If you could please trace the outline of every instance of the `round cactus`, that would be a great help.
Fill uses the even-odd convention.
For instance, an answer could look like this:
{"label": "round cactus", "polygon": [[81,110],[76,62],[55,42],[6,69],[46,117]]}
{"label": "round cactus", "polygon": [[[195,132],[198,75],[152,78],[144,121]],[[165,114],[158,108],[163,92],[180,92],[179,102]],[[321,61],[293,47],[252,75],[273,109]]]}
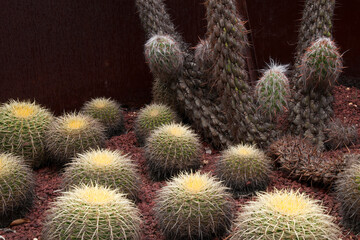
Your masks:
{"label": "round cactus", "polygon": [[53,115],[46,109],[35,103],[36,102],[10,100],[8,103],[3,104],[0,108],[0,140],[1,138],[0,148],[2,151],[11,152],[17,155],[23,156],[28,163],[33,167],[38,167],[43,163],[46,158],[45,151],[45,145],[44,140],[46,131],[48,126],[53,119]]}
{"label": "round cactus", "polygon": [[271,62],[268,69],[264,71],[262,76],[256,85],[255,90],[255,94],[259,105],[262,112],[271,118],[273,118],[286,109],[288,100],[290,93],[289,81],[285,74],[287,70],[287,65],[278,65],[273,62]]}
{"label": "round cactus", "polygon": [[246,204],[243,208],[235,223],[235,228],[230,239],[234,240],[239,239],[312,239],[335,240],[341,235],[339,228],[334,222],[334,218],[329,215],[325,214],[325,210],[323,206],[319,204],[317,200],[314,200],[305,195],[293,190],[276,190],[271,193],[263,193],[259,195],[257,199]]}
{"label": "round cactus", "polygon": [[44,225],[42,238],[47,240],[70,239],[78,240],[85,239],[107,239],[111,240],[122,239],[140,239],[140,223],[141,225],[140,213],[133,202],[127,199],[125,195],[121,194],[114,190],[98,185],[81,185],[67,192],[64,192],[62,196],[58,197],[51,207],[48,211],[46,221]]}
{"label": "round cactus", "polygon": [[269,175],[271,167],[270,159],[265,155],[263,151],[259,150],[255,146],[239,144],[228,149],[223,152],[216,166],[216,173],[220,180],[224,181],[226,185],[233,189],[237,194],[248,194],[254,192],[254,191],[265,190],[269,182]]}
{"label": "round cactus", "polygon": [[202,174],[198,173],[183,173],[173,179],[165,186],[159,190],[154,209],[156,218],[162,231],[170,239],[206,239],[214,236],[220,236],[231,225],[231,221],[233,217],[233,209],[234,205],[230,195],[222,184],[208,174]]}
{"label": "round cactus", "polygon": [[148,165],[153,176],[160,178],[165,177],[169,177],[182,171],[200,168],[201,162],[200,142],[197,135],[188,127],[180,124],[173,123],[171,124],[164,125],[154,130],[150,136],[145,146],[145,153]]}
{"label": "round cactus", "polygon": [[152,104],[146,106],[140,110],[137,117],[135,121],[135,133],[138,141],[140,145],[144,145],[145,141],[149,136],[151,131],[160,126],[164,124],[168,124],[172,122],[177,122],[178,118],[176,114],[170,108],[165,105],[161,104]]}
{"label": "round cactus", "polygon": [[333,87],[341,72],[342,68],[342,58],[335,44],[331,39],[324,37],[318,39],[314,42],[311,45],[306,51],[302,59],[302,63],[300,67],[300,71],[304,80],[305,87],[309,89],[320,89],[323,91],[328,88]]}
{"label": "round cactus", "polygon": [[105,127],[107,132],[107,136],[110,137],[122,134],[125,130],[123,112],[121,108],[119,103],[109,98],[95,98],[87,102],[86,102],[80,112],[87,114],[100,121]]}
{"label": "round cactus", "polygon": [[325,143],[328,148],[332,150],[335,150],[343,147],[347,147],[353,145],[357,142],[359,137],[357,132],[357,128],[356,125],[349,125],[345,124],[339,119],[335,119],[330,122],[328,126],[325,130],[327,140]]}
{"label": "round cactus", "polygon": [[70,113],[57,118],[50,124],[49,129],[46,133],[46,146],[49,151],[55,158],[61,162],[67,162],[71,158],[76,156],[76,154],[81,153],[91,148],[101,147],[105,145],[105,129],[99,121],[87,115],[83,114]]}
{"label": "round cactus", "polygon": [[79,154],[77,158],[73,159],[67,166],[64,173],[64,179],[63,183],[66,189],[73,185],[86,184],[94,182],[104,186],[107,186],[114,189],[117,189],[125,194],[132,199],[136,199],[139,188],[140,179],[135,165],[132,160],[118,151],[114,151],[106,149],[100,149],[96,150],[90,150],[82,154]]}
{"label": "round cactus", "polygon": [[149,65],[150,69],[155,75],[160,76],[168,76],[176,74],[182,68],[184,60],[183,52],[181,50],[179,45],[171,36],[167,35],[155,35],[146,42],[145,47],[145,58]]}
{"label": "round cactus", "polygon": [[31,168],[26,164],[23,159],[10,153],[1,153],[0,156],[0,227],[6,227],[14,220],[22,217],[27,208],[31,205],[34,194],[35,180]]}
{"label": "round cactus", "polygon": [[350,161],[348,165],[344,170],[339,176],[336,185],[337,198],[341,204],[341,210],[343,217],[343,222],[354,231],[357,233],[360,233],[360,160],[360,155],[358,154],[353,156],[351,155],[347,157],[352,159],[354,161]]}

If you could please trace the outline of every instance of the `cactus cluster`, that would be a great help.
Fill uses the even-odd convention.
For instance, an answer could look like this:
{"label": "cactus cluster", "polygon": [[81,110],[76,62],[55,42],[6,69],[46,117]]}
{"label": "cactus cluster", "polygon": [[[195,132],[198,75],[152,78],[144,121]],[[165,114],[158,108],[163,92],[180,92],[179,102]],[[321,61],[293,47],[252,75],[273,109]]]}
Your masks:
{"label": "cactus cluster", "polygon": [[87,114],[96,119],[102,123],[106,129],[106,134],[110,139],[110,137],[122,134],[125,130],[123,112],[119,103],[109,98],[105,98],[95,98],[85,103],[81,110],[82,113]]}
{"label": "cactus cluster", "polygon": [[236,220],[235,229],[230,238],[231,240],[244,239],[310,239],[337,240],[341,232],[338,227],[334,222],[335,219],[329,215],[325,214],[325,208],[317,201],[312,199],[306,195],[292,190],[276,190],[271,193],[263,193],[258,196],[256,200],[251,201],[244,206],[241,213]]}
{"label": "cactus cluster", "polygon": [[14,155],[10,153],[1,153],[0,156],[0,227],[6,227],[14,220],[23,217],[24,213],[31,204],[34,196],[35,181],[33,173],[31,169],[28,165],[24,163],[24,159],[20,157]]}
{"label": "cactus cluster", "polygon": [[332,121],[331,121],[325,131],[327,139],[325,143],[328,148],[333,150],[341,148],[350,146],[356,143],[359,137],[358,135],[357,128],[355,125],[345,125],[347,124],[342,123],[340,119],[336,119]]}
{"label": "cactus cluster", "polygon": [[340,174],[335,186],[338,201],[341,203],[341,212],[343,216],[343,223],[357,233],[360,233],[360,154],[352,155],[346,157],[351,158],[347,166],[341,174]]}
{"label": "cactus cluster", "polygon": [[255,95],[259,106],[261,111],[269,117],[270,120],[277,116],[281,113],[287,108],[288,100],[290,96],[290,92],[289,81],[285,74],[287,70],[287,66],[283,65],[278,65],[273,62],[271,62],[268,69],[263,72],[262,76],[255,86]]}
{"label": "cactus cluster", "polygon": [[46,158],[45,145],[45,133],[49,124],[53,121],[53,116],[49,111],[34,102],[26,101],[19,101],[11,100],[8,102],[3,104],[0,108],[0,149],[6,152],[10,152],[24,157],[27,162],[33,167],[38,167],[43,164]]}
{"label": "cactus cluster", "polygon": [[141,223],[140,213],[135,204],[131,201],[123,194],[105,187],[91,184],[92,185],[81,185],[76,187],[69,191],[65,192],[53,203],[51,208],[47,211],[45,225],[44,223],[42,238],[47,240],[70,239],[106,239],[110,240],[123,239],[140,239]]}
{"label": "cactus cluster", "polygon": [[345,167],[346,163],[343,158],[337,157],[331,158],[321,152],[307,140],[304,138],[286,135],[272,143],[269,147],[269,153],[275,160],[281,170],[291,178],[327,186],[332,185],[338,174]]}
{"label": "cactus cluster", "polygon": [[233,189],[236,193],[243,194],[252,194],[254,191],[265,190],[269,182],[269,175],[271,168],[271,162],[264,152],[254,146],[239,144],[228,149],[222,152],[219,160],[216,165],[216,175],[229,187]]}
{"label": "cactus cluster", "polygon": [[176,174],[181,171],[196,169],[200,167],[201,163],[200,141],[198,137],[189,127],[179,124],[172,123],[172,124],[163,125],[152,132],[145,146],[145,154],[150,171],[154,177],[159,178],[169,177]]}
{"label": "cactus cluster", "polygon": [[113,151],[105,149],[99,149],[97,150],[90,150],[80,154],[69,163],[67,165],[63,174],[64,179],[63,184],[66,189],[69,189],[71,186],[83,184],[89,184],[92,182],[118,190],[128,195],[129,198],[136,199],[139,188],[140,179],[135,165],[130,158],[118,151]]}
{"label": "cactus cluster", "polygon": [[141,109],[138,113],[138,115],[135,121],[135,133],[138,141],[141,146],[145,143],[151,132],[162,125],[167,124],[178,121],[177,114],[171,109],[167,106],[163,104],[150,104]]}
{"label": "cactus cluster", "polygon": [[207,239],[215,235],[220,236],[223,232],[229,228],[233,216],[234,204],[229,193],[226,192],[227,188],[214,178],[207,174],[201,174],[199,172],[195,173],[181,174],[170,181],[163,188],[159,190],[154,206],[155,216],[161,229],[168,239]]}
{"label": "cactus cluster", "polygon": [[45,137],[46,146],[50,154],[60,163],[65,163],[78,154],[92,148],[103,147],[105,144],[105,128],[99,121],[87,115],[79,113],[68,113],[55,119],[50,125]]}

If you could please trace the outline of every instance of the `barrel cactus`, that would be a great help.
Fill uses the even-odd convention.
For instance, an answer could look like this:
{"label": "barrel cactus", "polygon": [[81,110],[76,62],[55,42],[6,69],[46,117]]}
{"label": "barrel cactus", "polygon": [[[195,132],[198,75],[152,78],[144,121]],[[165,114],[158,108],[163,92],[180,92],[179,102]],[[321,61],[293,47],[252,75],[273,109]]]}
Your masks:
{"label": "barrel cactus", "polygon": [[117,150],[114,151],[106,149],[100,149],[96,150],[90,150],[80,154],[69,163],[65,169],[63,185],[67,190],[70,186],[82,184],[90,184],[90,182],[94,182],[104,186],[107,186],[111,188],[116,189],[126,194],[130,198],[135,200],[136,199],[139,188],[140,179],[135,165],[131,159]]}
{"label": "barrel cactus", "polygon": [[177,122],[178,118],[175,112],[173,111],[167,106],[163,104],[151,104],[146,106],[140,110],[137,117],[135,121],[135,133],[138,141],[140,145],[144,145],[145,141],[149,136],[151,131],[164,124],[168,124],[172,122]]}
{"label": "barrel cactus", "polygon": [[82,113],[87,114],[98,120],[105,126],[106,130],[106,134],[110,139],[110,137],[122,134],[125,130],[123,112],[119,103],[116,101],[109,98],[105,98],[101,97],[102,98],[95,98],[85,103],[81,110]]}
{"label": "barrel cactus", "polygon": [[269,182],[269,175],[271,168],[271,164],[270,160],[263,151],[252,145],[239,144],[228,149],[222,152],[219,160],[216,165],[216,175],[228,186],[234,190],[237,194],[252,194],[254,191],[265,190]]}
{"label": "barrel cactus", "polygon": [[268,69],[263,72],[262,76],[255,86],[255,94],[261,111],[271,119],[274,118],[280,114],[287,108],[288,100],[290,96],[290,92],[289,81],[285,74],[287,70],[287,65],[278,65],[273,62],[271,62]]}
{"label": "barrel cactus", "polygon": [[105,187],[97,185],[80,185],[69,191],[63,193],[63,195],[57,198],[50,209],[48,210],[46,219],[43,230],[42,238],[47,240],[70,239],[78,240],[85,239],[105,239],[109,240],[124,239],[140,239],[141,223],[140,213],[135,204],[127,199],[125,195]]}
{"label": "barrel cactus", "polygon": [[170,239],[207,239],[213,236],[220,236],[230,226],[233,215],[234,205],[230,195],[222,184],[208,174],[202,174],[198,172],[196,173],[183,173],[169,181],[166,186],[159,190],[155,203],[155,216],[163,233]]}
{"label": "barrel cactus", "polygon": [[49,111],[34,102],[26,101],[19,101],[11,100],[0,107],[0,148],[2,151],[11,152],[17,155],[23,156],[28,163],[33,167],[38,167],[43,164],[46,158],[45,145],[45,133],[49,124],[53,121],[53,116]]}
{"label": "barrel cactus", "polygon": [[179,172],[199,168],[201,164],[200,142],[198,137],[189,127],[179,124],[173,123],[171,124],[164,125],[154,130],[150,136],[145,146],[145,153],[148,165],[153,176],[158,178],[169,177]]}
{"label": "barrel cactus", "polygon": [[33,173],[31,168],[25,163],[23,158],[14,155],[10,153],[0,153],[0,227],[6,227],[14,220],[22,217],[25,212],[31,204],[34,196],[35,181]]}
{"label": "barrel cactus", "polygon": [[318,201],[296,191],[290,190],[277,190],[271,193],[263,193],[259,195],[257,199],[246,204],[243,208],[235,223],[235,228],[230,239],[232,240],[243,239],[312,239],[337,240],[341,234],[339,227],[335,224],[332,216],[325,214],[325,209]]}
{"label": "barrel cactus", "polygon": [[71,158],[76,156],[76,154],[81,153],[91,148],[101,147],[105,145],[105,129],[99,121],[87,115],[79,113],[68,113],[55,119],[55,121],[50,124],[49,129],[46,133],[46,146],[52,156],[56,158],[59,163],[63,163],[68,162]]}
{"label": "barrel cactus", "polygon": [[352,158],[348,165],[345,169],[339,176],[338,180],[337,180],[335,189],[336,189],[337,198],[341,204],[341,212],[343,216],[343,223],[357,233],[360,233],[360,155],[356,154],[355,156],[347,156],[348,158]]}

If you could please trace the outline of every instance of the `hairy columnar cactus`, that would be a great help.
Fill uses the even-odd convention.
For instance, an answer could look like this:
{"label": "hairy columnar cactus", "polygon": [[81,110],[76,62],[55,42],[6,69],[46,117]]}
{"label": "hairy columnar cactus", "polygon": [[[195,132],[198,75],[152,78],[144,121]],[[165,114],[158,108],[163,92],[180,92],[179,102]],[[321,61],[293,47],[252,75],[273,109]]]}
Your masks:
{"label": "hairy columnar cactus", "polygon": [[334,222],[335,218],[325,213],[325,208],[316,200],[310,198],[304,194],[290,190],[276,190],[275,192],[269,193],[263,193],[259,195],[257,199],[248,203],[243,207],[242,211],[236,220],[235,229],[230,239],[232,240],[249,239],[301,239],[336,240],[341,233],[340,229]]}
{"label": "hairy columnar cactus", "polygon": [[287,109],[288,99],[290,96],[290,92],[289,81],[285,74],[287,70],[287,65],[278,65],[273,62],[271,62],[268,69],[264,71],[262,76],[255,86],[255,93],[258,103],[260,107],[260,111],[265,114],[271,119],[277,116],[278,114],[283,112],[286,107]]}
{"label": "hairy columnar cactus", "polygon": [[211,239],[214,235],[220,237],[224,231],[228,229],[231,223],[233,216],[234,204],[229,193],[226,192],[227,188],[214,178],[207,174],[196,173],[183,173],[169,181],[166,186],[159,190],[155,202],[154,213],[161,229],[168,239]]}
{"label": "hairy columnar cactus", "polygon": [[289,117],[290,125],[290,131],[295,135],[300,135],[307,138],[320,149],[324,150],[324,141],[326,141],[326,136],[325,131],[328,126],[333,113],[331,104],[333,100],[331,92],[332,88],[337,80],[342,68],[342,60],[337,48],[332,40],[328,38],[319,38],[310,45],[302,59],[302,64],[300,68],[301,75],[297,77],[295,89],[293,98],[289,105],[290,111]]}
{"label": "hairy columnar cactus", "polygon": [[140,182],[139,174],[136,169],[136,166],[130,158],[118,151],[113,151],[106,149],[100,149],[96,150],[89,150],[82,154],[80,154],[69,163],[67,165],[63,174],[64,179],[62,183],[66,190],[75,185],[88,184],[92,182],[118,190],[126,194],[130,198],[136,200]]}
{"label": "hairy columnar cactus", "polygon": [[136,207],[136,205],[123,194],[119,193],[115,190],[110,190],[109,188],[98,185],[91,184],[89,185],[80,185],[67,192],[64,192],[62,196],[58,197],[47,212],[46,219],[43,230],[42,239],[52,240],[67,239],[79,240],[84,239],[101,239],[108,240],[129,239],[140,240],[141,223],[140,212]]}
{"label": "hairy columnar cactus", "polygon": [[14,220],[22,217],[31,204],[34,196],[35,181],[33,173],[30,167],[26,163],[25,165],[24,159],[14,155],[10,153],[0,153],[0,228],[7,227]]}
{"label": "hairy columnar cactus", "polygon": [[64,163],[68,162],[79,153],[81,153],[92,148],[104,147],[105,143],[105,128],[99,121],[87,115],[79,113],[69,113],[55,119],[55,121],[50,124],[49,129],[46,133],[46,146],[52,156],[60,163]]}
{"label": "hairy columnar cactus", "polygon": [[101,97],[102,98],[95,98],[85,103],[81,110],[81,112],[89,115],[96,119],[102,123],[106,129],[106,134],[108,138],[114,136],[119,135],[125,131],[123,111],[122,110],[119,103],[109,98],[105,98]]}
{"label": "hairy columnar cactus", "polygon": [[34,102],[10,100],[8,103],[3,104],[0,108],[0,148],[2,151],[11,152],[15,154],[23,156],[28,163],[33,167],[38,167],[43,164],[46,158],[45,147],[45,133],[49,125],[53,121],[53,116],[50,111],[42,107]]}

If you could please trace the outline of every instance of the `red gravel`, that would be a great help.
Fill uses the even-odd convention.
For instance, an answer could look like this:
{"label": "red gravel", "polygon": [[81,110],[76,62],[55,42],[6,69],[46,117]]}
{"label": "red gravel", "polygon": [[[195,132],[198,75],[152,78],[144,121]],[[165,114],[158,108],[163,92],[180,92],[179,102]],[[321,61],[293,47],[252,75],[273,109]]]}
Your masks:
{"label": "red gravel", "polygon": [[[115,137],[108,141],[107,147],[111,149],[119,149],[126,153],[130,154],[131,158],[136,162],[141,175],[142,184],[141,191],[137,205],[143,214],[142,239],[148,240],[165,239],[158,229],[152,209],[157,190],[164,186],[166,182],[153,182],[147,171],[145,161],[143,148],[138,146],[133,130],[134,120],[137,112],[127,112],[125,117],[126,123],[127,133],[123,135]],[[0,231],[0,235],[7,240],[15,239],[18,240],[33,240],[33,238],[41,239],[41,233],[42,225],[45,215],[45,210],[49,208],[49,203],[53,201],[60,193],[56,191],[60,186],[61,178],[59,174],[60,170],[55,168],[47,167],[36,170],[37,183],[35,203],[28,214],[24,217],[31,221],[11,228],[14,232],[10,232]],[[327,189],[311,186],[305,183],[300,183],[289,179],[281,172],[276,170],[271,173],[271,182],[268,188],[268,192],[275,188],[280,189],[284,188],[293,189],[299,189],[314,198],[322,201],[327,208],[328,213],[335,217],[337,222],[341,227],[343,231],[342,239],[360,239],[360,236],[356,236],[340,224],[341,218],[339,211],[340,204],[334,197],[331,189]],[[333,106],[336,117],[341,119],[345,123],[355,124],[358,127],[360,123],[360,90],[354,87],[350,88],[342,86],[337,86],[334,91],[335,100]],[[213,172],[214,168],[219,152],[212,149],[204,142],[202,158],[204,164],[201,171],[208,172]],[[333,155],[350,152],[356,152],[360,153],[360,144],[330,152],[326,154]],[[238,211],[242,205],[252,199],[252,197],[245,197],[247,198],[236,199]],[[224,239],[228,237],[224,235]]]}

